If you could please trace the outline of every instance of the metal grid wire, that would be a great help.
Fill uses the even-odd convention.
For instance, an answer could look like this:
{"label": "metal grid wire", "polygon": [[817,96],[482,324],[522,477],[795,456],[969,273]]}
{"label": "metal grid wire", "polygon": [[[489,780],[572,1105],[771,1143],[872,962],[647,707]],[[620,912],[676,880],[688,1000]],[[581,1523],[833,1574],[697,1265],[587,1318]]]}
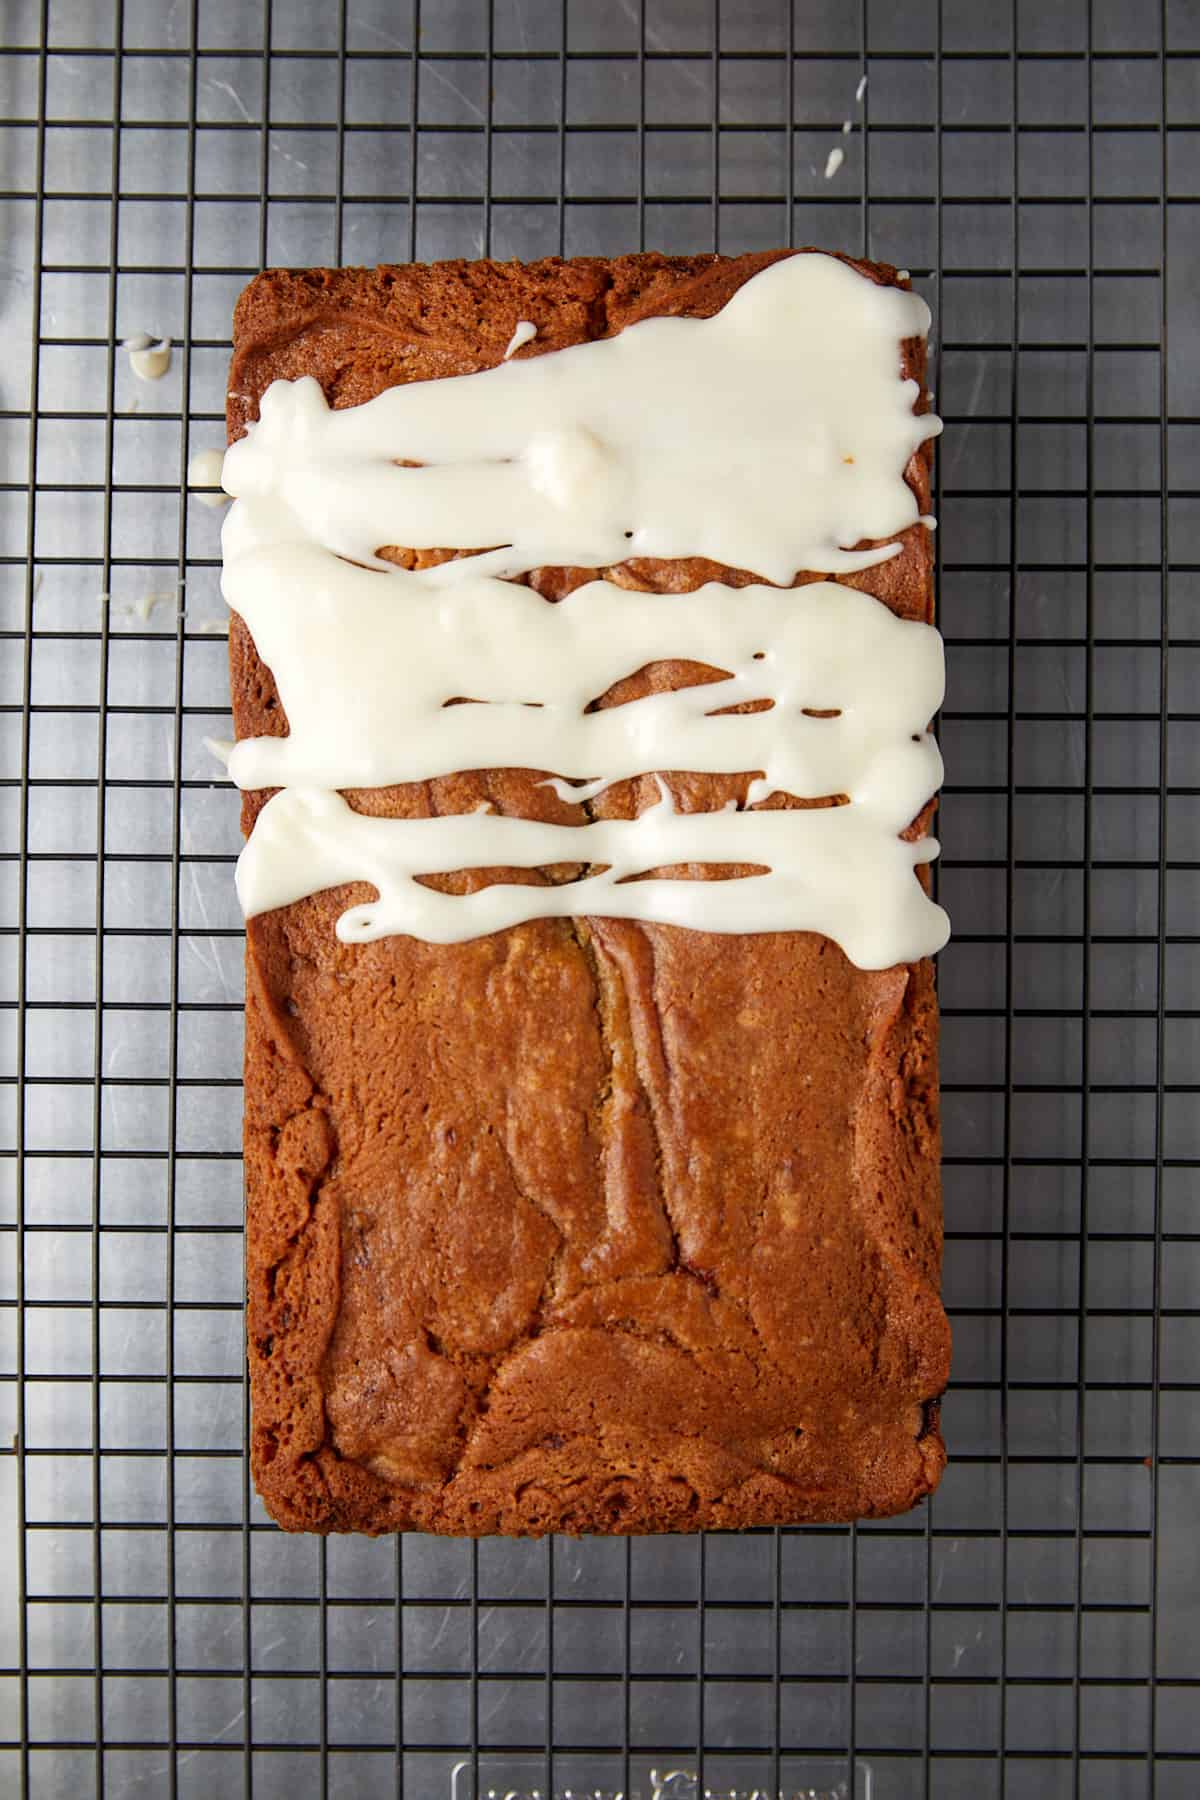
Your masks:
{"label": "metal grid wire", "polygon": [[[1200,615],[1200,4],[1101,0],[795,0],[621,0],[322,0],[3,0],[0,31],[0,543],[5,1153],[0,1218],[0,1792],[36,1795],[468,1796],[506,1788],[647,1791],[650,1766],[699,1770],[710,1787],[908,1796],[1192,1797],[1200,1775],[1200,1380],[1198,658]],[[239,1135],[240,936],[230,881],[236,818],[199,741],[226,719],[216,516],[179,496],[190,451],[220,443],[230,308],[259,265],[765,246],[791,239],[908,263],[935,310],[946,437],[938,465],[942,615],[951,661],[941,884],[958,932],[943,960],[948,1298],[958,1346],[946,1422],[955,1460],[928,1510],[876,1526],[687,1539],[526,1543],[291,1539],[274,1530],[248,1487],[242,1342]],[[172,371],[154,387],[136,382],[114,340],[145,328],[174,338]]]}

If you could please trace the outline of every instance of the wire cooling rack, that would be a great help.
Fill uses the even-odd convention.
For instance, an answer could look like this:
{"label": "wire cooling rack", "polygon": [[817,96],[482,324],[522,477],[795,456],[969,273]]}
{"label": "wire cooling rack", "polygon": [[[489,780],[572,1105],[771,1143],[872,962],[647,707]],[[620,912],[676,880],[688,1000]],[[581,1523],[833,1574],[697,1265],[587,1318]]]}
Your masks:
{"label": "wire cooling rack", "polygon": [[[548,1794],[737,1792],[1184,1800],[1200,1782],[1200,1204],[1197,720],[1200,607],[1200,5],[929,0],[730,0],[577,0],[343,0],[3,1],[0,25],[0,581],[6,1155],[0,1231],[0,1791],[42,1797]],[[189,454],[220,443],[231,304],[260,264],[771,246],[790,238],[906,263],[935,308],[945,440],[938,464],[942,615],[951,662],[941,883],[958,931],[943,960],[948,1298],[958,1345],[945,1421],[955,1460],[927,1510],[880,1526],[622,1542],[329,1541],[278,1534],[249,1490],[245,1461],[239,1134],[240,935],[231,886],[236,814],[200,743],[227,728],[216,515],[180,495]],[[173,366],[157,385],[137,382],[117,339],[143,330],[173,338]]]}

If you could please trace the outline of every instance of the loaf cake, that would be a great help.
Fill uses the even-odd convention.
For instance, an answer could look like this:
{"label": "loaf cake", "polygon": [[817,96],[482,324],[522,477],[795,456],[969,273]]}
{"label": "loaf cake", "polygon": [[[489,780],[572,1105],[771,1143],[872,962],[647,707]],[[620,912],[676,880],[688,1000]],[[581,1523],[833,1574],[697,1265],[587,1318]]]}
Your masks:
{"label": "loaf cake", "polygon": [[[349,943],[336,929],[348,906],[368,910],[374,888],[360,881],[306,894],[248,919],[245,1072],[248,1322],[254,1480],[272,1516],[287,1530],[446,1533],[643,1532],[843,1520],[900,1513],[933,1491],[945,1461],[937,1408],[948,1375],[949,1333],[939,1297],[941,1242],[934,979],[928,957],[868,969],[817,930],[712,931],[613,915],[535,917],[458,942],[433,942],[401,931]],[[270,384],[314,377],[332,409],[358,408],[392,387],[487,370],[548,357],[658,318],[710,319],[782,253],[729,257],[656,255],[263,273],[237,303],[228,405],[229,443],[244,437]],[[477,813],[563,826],[633,819],[666,797],[677,814],[805,804],[783,794],[755,803],[751,775],[644,770],[579,801],[537,769],[495,768],[359,787],[339,784],[353,811],[381,820],[426,820]],[[699,556],[633,556],[594,567],[540,565],[515,577],[549,604],[596,580],[659,605],[706,588],[749,589],[763,574]],[[933,620],[932,554],[924,519],[902,529],[898,554],[847,572],[798,571],[791,587],[832,579],[911,621]],[[229,636],[234,723],[238,740],[284,737],[289,724],[274,675],[235,608]],[[431,874],[423,886],[462,897],[500,881],[551,890],[579,876],[577,862]],[[720,677],[716,669],[666,657],[629,672],[596,702],[601,709]],[[379,545],[379,558],[404,570],[432,568],[478,544]],[[902,469],[919,515],[930,511],[928,442]],[[917,335],[898,345],[898,367],[924,401],[924,343]],[[902,288],[893,268],[840,259],[861,281]],[[249,835],[272,798],[268,788],[243,791],[243,830]],[[745,874],[727,864],[689,866],[693,879]],[[902,836],[921,839],[933,810],[926,804]]]}

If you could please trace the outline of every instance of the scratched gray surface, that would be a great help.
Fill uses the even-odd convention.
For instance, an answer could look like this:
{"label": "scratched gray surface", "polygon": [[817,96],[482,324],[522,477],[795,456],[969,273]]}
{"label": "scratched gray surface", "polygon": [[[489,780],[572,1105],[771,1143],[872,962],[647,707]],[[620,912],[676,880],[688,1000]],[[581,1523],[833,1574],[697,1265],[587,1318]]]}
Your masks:
{"label": "scratched gray surface", "polygon": [[[1200,369],[1197,303],[1200,6],[974,1],[797,5],[792,91],[784,4],[725,5],[715,59],[711,7],[679,0],[565,6],[532,0],[495,0],[465,0],[424,7],[414,117],[411,8],[374,0],[276,5],[265,68],[263,4],[199,4],[181,0],[74,3],[0,5],[0,380],[0,809],[3,813],[0,1275],[0,1792],[65,1795],[433,1796],[488,1786],[564,1787],[647,1788],[650,1767],[704,1768],[709,1783],[867,1793],[1184,1800],[1200,1774],[1200,1413],[1196,899]],[[928,1511],[879,1527],[693,1540],[532,1544],[290,1540],[273,1530],[247,1487],[240,1299],[240,941],[231,885],[236,813],[201,744],[228,729],[215,515],[179,493],[188,453],[220,442],[230,307],[258,262],[327,262],[455,255],[754,248],[792,237],[906,263],[940,315],[942,613],[951,665],[941,883],[958,931],[943,960],[948,1295],[958,1350],[945,1424],[956,1458]],[[172,371],[147,387],[111,349],[112,331],[171,334]]]}

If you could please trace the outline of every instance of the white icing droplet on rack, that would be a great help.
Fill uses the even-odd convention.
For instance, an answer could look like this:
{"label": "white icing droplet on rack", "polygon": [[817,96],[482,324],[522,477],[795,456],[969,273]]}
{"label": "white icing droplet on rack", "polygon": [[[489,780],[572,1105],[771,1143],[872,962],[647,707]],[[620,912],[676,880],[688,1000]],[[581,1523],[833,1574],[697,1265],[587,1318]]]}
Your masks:
{"label": "white icing droplet on rack", "polygon": [[843,120],[841,127],[842,135],[847,136],[851,134],[853,127],[852,120],[848,118]]}
{"label": "white icing droplet on rack", "polygon": [[190,459],[187,468],[187,486],[201,504],[214,508],[225,505],[230,497],[221,490],[221,476],[225,453],[217,448],[196,452]]}
{"label": "white icing droplet on rack", "polygon": [[865,72],[861,77],[855,92],[855,99],[860,105],[867,91],[868,81],[868,77]]}
{"label": "white icing droplet on rack", "polygon": [[824,171],[825,180],[830,180],[841,168],[845,159],[845,153],[841,146],[835,145],[830,151],[827,158]]}
{"label": "white icing droplet on rack", "polygon": [[128,352],[130,365],[134,374],[140,379],[148,382],[160,379],[169,369],[172,356],[172,346],[169,338],[156,340],[145,332],[122,340],[122,347]]}
{"label": "white icing droplet on rack", "polygon": [[527,320],[519,320],[503,356],[504,362],[510,360],[519,349],[536,337],[538,328],[535,324]]}

